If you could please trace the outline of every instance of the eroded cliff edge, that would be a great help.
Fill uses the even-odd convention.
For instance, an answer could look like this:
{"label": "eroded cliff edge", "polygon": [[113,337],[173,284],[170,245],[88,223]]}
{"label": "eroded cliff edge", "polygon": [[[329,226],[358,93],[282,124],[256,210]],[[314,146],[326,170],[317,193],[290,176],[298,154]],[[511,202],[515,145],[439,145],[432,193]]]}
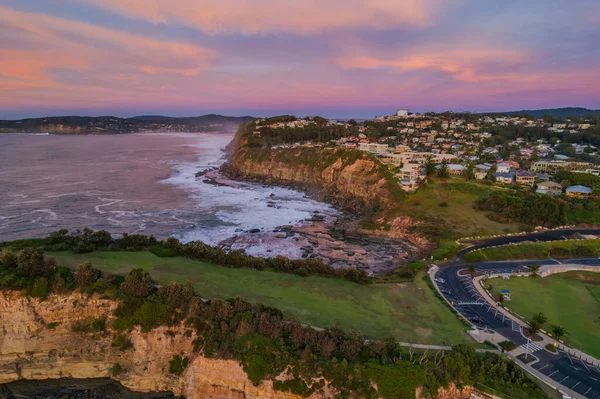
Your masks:
{"label": "eroded cliff edge", "polygon": [[242,132],[238,132],[228,149],[230,153],[230,161],[223,166],[222,171],[230,178],[246,180],[266,184],[289,186],[305,192],[317,199],[329,202],[356,215],[361,215],[362,222],[357,229],[360,233],[405,241],[412,244],[416,253],[424,254],[433,248],[433,243],[418,230],[422,221],[395,212],[401,206],[405,195],[392,171],[371,154],[352,149],[315,147],[254,147],[248,145]]}
{"label": "eroded cliff edge", "polygon": [[[71,331],[71,323],[86,317],[106,317],[110,320],[118,302],[113,300],[90,297],[77,293],[66,295],[51,295],[45,301],[21,296],[17,291],[0,292],[0,385],[20,379],[39,380],[63,378],[96,378],[111,377],[133,391],[149,392],[171,391],[176,395],[182,395],[189,399],[211,398],[230,399],[299,399],[299,396],[274,390],[272,381],[264,381],[258,386],[254,386],[238,362],[229,360],[209,359],[194,353],[192,341],[196,338],[195,330],[182,327],[159,327],[146,334],[136,329],[128,335],[134,347],[125,351],[111,347],[111,333],[76,333]],[[173,359],[173,355],[182,352],[190,359],[189,365],[179,377],[169,374],[169,361]],[[125,371],[115,376],[111,375],[111,370],[117,362]],[[312,399],[334,397],[328,394],[314,394]]]}

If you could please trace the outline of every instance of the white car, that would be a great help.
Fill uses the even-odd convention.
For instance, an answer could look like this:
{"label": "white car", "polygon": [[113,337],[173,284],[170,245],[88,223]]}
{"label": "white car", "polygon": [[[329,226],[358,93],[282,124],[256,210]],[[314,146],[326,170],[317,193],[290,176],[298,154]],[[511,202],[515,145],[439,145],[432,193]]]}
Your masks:
{"label": "white car", "polygon": [[443,284],[447,281],[446,280],[442,278],[438,277],[436,277],[435,280],[437,282]]}

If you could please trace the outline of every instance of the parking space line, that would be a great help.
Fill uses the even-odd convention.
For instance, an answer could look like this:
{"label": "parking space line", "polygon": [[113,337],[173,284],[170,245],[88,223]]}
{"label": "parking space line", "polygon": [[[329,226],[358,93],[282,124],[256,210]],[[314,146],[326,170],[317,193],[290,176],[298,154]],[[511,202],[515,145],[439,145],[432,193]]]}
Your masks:
{"label": "parking space line", "polygon": [[561,383],[570,377],[568,377],[568,376],[564,378],[560,381],[558,382]]}
{"label": "parking space line", "polygon": [[590,371],[590,370],[586,364],[583,360],[579,359],[580,361],[584,366],[589,373]]}
{"label": "parking space line", "polygon": [[580,383],[580,381],[579,381],[570,389],[574,390]]}
{"label": "parking space line", "polygon": [[587,394],[592,388],[591,387],[582,395],[584,396],[588,395]]}
{"label": "parking space line", "polygon": [[543,370],[544,368],[549,366],[549,364],[547,364],[542,367],[537,370],[541,372],[542,368]]}
{"label": "parking space line", "polygon": [[548,375],[548,377],[550,377],[558,372],[558,370],[555,370],[554,372]]}

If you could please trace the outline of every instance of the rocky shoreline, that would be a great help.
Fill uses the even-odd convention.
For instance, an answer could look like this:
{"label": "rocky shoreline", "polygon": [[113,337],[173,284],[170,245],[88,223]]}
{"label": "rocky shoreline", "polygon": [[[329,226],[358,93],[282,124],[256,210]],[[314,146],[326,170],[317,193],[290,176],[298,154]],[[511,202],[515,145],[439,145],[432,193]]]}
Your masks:
{"label": "rocky shoreline", "polygon": [[[359,225],[361,217],[347,209],[338,209],[340,216],[333,218],[321,214],[317,211],[308,219],[297,225],[282,225],[272,231],[255,230],[239,231],[239,234],[221,242],[219,246],[227,250],[243,248],[248,248],[258,243],[262,245],[276,247],[282,239],[291,242],[299,249],[300,257],[304,259],[317,258],[322,260],[336,268],[358,268],[366,270],[371,275],[388,275],[400,266],[422,256],[423,252],[420,247],[406,240],[390,238],[362,232]],[[206,183],[218,185],[227,185],[228,175],[220,170],[212,169],[199,176]],[[319,200],[326,200],[317,189],[310,190],[297,184],[282,184],[282,186],[301,192],[306,192],[309,197]],[[275,202],[269,202],[268,206],[273,207],[277,206]]]}

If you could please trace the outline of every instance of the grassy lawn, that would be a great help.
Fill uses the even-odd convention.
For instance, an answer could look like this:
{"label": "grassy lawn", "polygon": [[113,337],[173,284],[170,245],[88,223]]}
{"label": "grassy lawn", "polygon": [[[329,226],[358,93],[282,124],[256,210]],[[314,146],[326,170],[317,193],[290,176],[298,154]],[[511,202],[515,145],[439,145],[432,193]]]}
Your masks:
{"label": "grassy lawn", "polygon": [[493,285],[495,293],[505,288],[510,290],[512,300],[504,303],[508,308],[527,318],[540,311],[548,317],[548,322],[545,327],[548,331],[550,325],[559,324],[565,327],[568,333],[565,343],[582,350],[596,357],[600,357],[600,273],[572,271],[543,278],[512,278],[508,280],[495,279],[488,281]]}
{"label": "grassy lawn", "polygon": [[532,244],[510,245],[494,248],[490,248],[473,251],[465,255],[464,259],[469,262],[478,262],[492,260],[540,259],[549,258],[566,258],[595,257],[600,255],[600,240],[587,240],[583,241],[558,241]]}
{"label": "grassy lawn", "polygon": [[56,258],[59,264],[74,267],[85,261],[89,261],[96,267],[115,274],[126,274],[136,266],[149,272],[162,283],[192,281],[198,293],[205,298],[226,298],[240,297],[251,302],[259,302],[282,310],[286,317],[294,317],[303,322],[319,327],[336,325],[344,329],[352,329],[360,331],[368,337],[382,339],[392,336],[403,342],[442,344],[452,344],[468,342],[461,323],[434,295],[421,278],[422,274],[418,275],[414,283],[379,284],[361,285],[340,279],[329,279],[318,277],[301,277],[288,274],[247,269],[230,269],[183,258],[160,258],[148,252],[96,252],[91,254],[51,253],[46,254]]}
{"label": "grassy lawn", "polygon": [[437,178],[429,179],[429,184],[423,184],[416,193],[407,195],[399,212],[410,216],[421,215],[427,217],[441,219],[451,229],[461,236],[498,234],[518,231],[518,223],[504,224],[493,221],[487,218],[484,212],[473,210],[473,205],[480,195],[491,190],[501,190],[501,188],[486,185],[472,181],[468,181],[464,178],[456,177],[457,178],[441,179]]}

